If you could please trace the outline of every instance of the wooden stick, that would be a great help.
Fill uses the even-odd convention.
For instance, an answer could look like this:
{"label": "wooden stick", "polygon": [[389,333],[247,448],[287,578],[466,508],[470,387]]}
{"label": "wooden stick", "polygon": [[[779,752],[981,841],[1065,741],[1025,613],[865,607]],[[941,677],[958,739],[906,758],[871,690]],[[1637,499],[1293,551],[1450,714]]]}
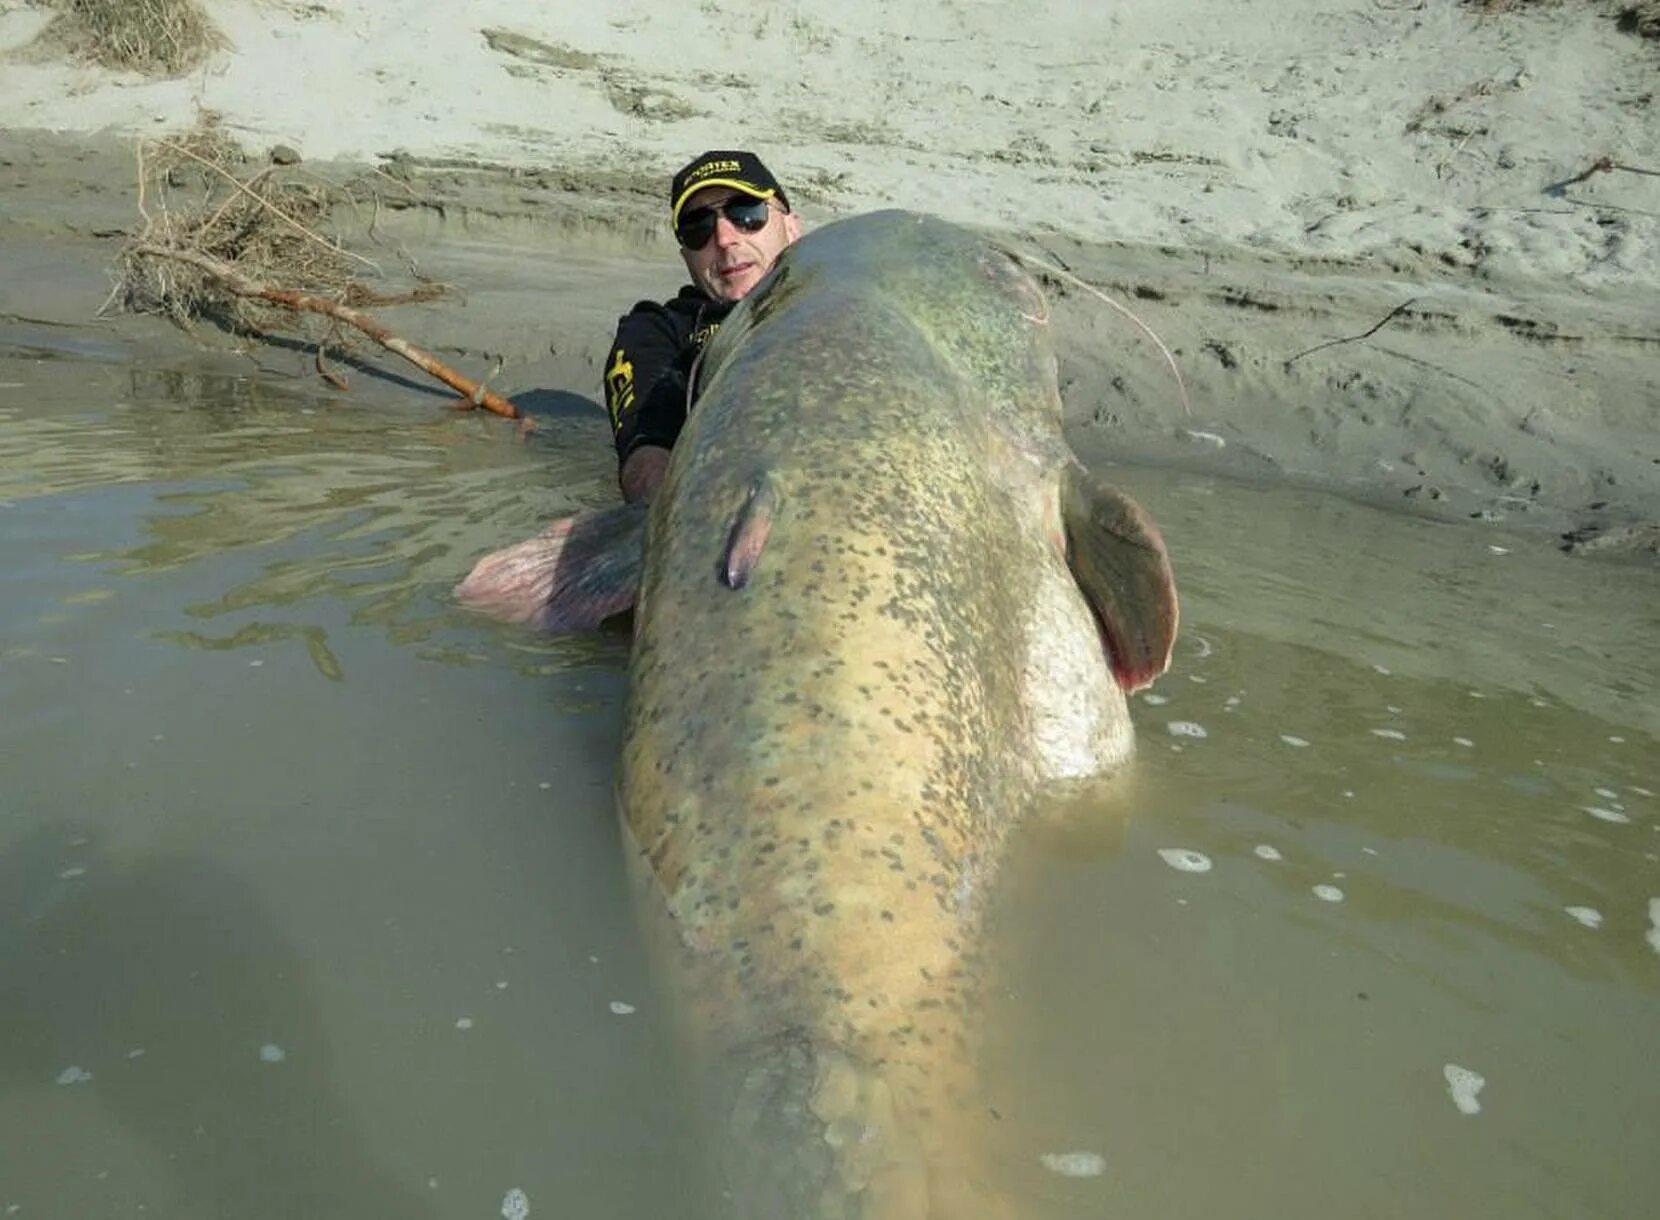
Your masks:
{"label": "wooden stick", "polygon": [[510,402],[445,365],[435,357],[395,335],[370,315],[325,297],[267,285],[251,279],[224,262],[197,251],[143,243],[132,247],[132,254],[180,261],[197,267],[225,285],[235,295],[266,300],[294,310],[317,313],[355,327],[388,350],[402,357],[464,396],[459,406],[465,410],[477,405],[506,418],[521,419],[521,412]]}

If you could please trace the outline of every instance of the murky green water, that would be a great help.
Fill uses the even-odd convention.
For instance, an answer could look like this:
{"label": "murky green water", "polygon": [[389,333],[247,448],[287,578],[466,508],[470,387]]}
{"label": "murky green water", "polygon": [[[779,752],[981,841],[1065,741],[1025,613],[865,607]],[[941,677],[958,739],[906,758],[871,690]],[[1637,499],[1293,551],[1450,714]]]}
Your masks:
{"label": "murky green water", "polygon": [[[532,1216],[697,1216],[703,1117],[678,1091],[671,1035],[634,929],[611,808],[627,635],[538,640],[461,615],[447,592],[475,556],[557,512],[610,495],[602,420],[572,415],[519,445],[506,425],[428,407],[367,410],[242,382],[152,374],[86,359],[0,361],[0,1216],[494,1217],[523,1190]],[[1137,709],[1143,747],[1134,773],[1093,807],[1051,814],[1022,838],[997,909],[999,979],[987,1008],[991,1096],[1010,1131],[998,1169],[1032,1216],[1639,1216],[1660,1196],[1660,1091],[1648,1080],[1660,1049],[1660,775],[1656,576],[1574,563],[1538,542],[1400,520],[1339,502],[1130,471],[1123,479],[1165,523],[1186,601],[1177,667]],[[1208,872],[1174,868],[1160,850],[1203,854]]]}

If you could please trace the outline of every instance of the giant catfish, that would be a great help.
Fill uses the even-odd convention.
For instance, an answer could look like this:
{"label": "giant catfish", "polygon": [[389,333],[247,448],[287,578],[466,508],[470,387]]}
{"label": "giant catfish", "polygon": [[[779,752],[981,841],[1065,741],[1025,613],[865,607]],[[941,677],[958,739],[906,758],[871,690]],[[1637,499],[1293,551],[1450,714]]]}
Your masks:
{"label": "giant catfish", "polygon": [[1014,256],[968,232],[924,215],[888,211],[836,222],[798,241],[725,323],[702,359],[700,395],[652,503],[584,514],[481,561],[457,592],[465,603],[558,630],[586,626],[635,605],[630,687],[618,787],[626,840],[667,911],[734,1079],[728,1215],[754,1217],[976,1217],[973,1095],[969,1059],[981,917],[1007,835],[1043,787],[1115,768],[1133,749],[1125,696],[1166,669],[1178,620],[1174,587],[1161,537],[1137,505],[1090,476],[1065,444],[1043,293]]}

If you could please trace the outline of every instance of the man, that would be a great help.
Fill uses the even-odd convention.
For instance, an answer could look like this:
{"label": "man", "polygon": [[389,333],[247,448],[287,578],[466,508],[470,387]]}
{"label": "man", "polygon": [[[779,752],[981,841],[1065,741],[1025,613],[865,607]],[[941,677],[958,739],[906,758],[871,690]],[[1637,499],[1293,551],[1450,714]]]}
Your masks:
{"label": "man", "polygon": [[779,183],[752,152],[716,150],[702,154],[673,177],[670,190],[671,222],[692,282],[666,303],[642,301],[621,318],[604,372],[604,398],[613,429],[623,496],[630,502],[647,498],[662,480],[670,450],[685,421],[691,391],[691,371],[699,353],[730,310],[765,276],[784,249],[801,235],[800,223]]}

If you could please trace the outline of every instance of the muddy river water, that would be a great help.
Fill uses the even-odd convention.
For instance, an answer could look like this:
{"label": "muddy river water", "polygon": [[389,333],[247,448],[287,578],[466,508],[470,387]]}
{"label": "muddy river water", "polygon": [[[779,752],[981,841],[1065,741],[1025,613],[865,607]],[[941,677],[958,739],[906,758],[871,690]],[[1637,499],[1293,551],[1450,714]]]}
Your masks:
{"label": "muddy river water", "polygon": [[[448,595],[475,555],[613,493],[598,413],[556,415],[526,444],[498,421],[414,405],[370,409],[233,379],[145,371],[95,352],[11,347],[0,367],[0,1217],[710,1217],[699,1135],[710,1123],[678,1085],[673,1034],[634,926],[611,804],[629,643],[623,630],[544,640],[468,617]],[[1174,669],[1135,705],[1141,751],[1123,779],[1032,819],[1000,881],[985,1018],[987,1090],[1008,1131],[993,1172],[1030,1217],[1638,1217],[1660,1198],[1660,605],[1660,575],[1566,558],[1544,538],[1424,522],[1328,497],[1131,469],[1114,473],[1164,525],[1185,603]]]}

